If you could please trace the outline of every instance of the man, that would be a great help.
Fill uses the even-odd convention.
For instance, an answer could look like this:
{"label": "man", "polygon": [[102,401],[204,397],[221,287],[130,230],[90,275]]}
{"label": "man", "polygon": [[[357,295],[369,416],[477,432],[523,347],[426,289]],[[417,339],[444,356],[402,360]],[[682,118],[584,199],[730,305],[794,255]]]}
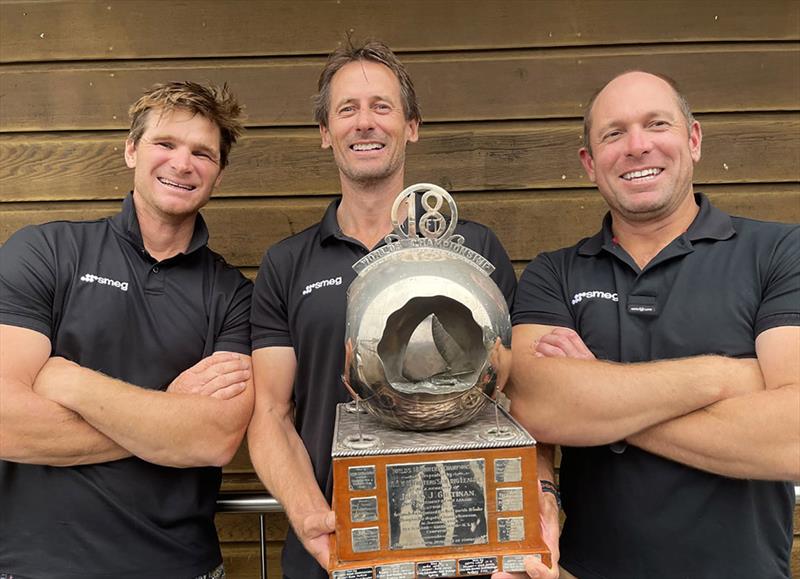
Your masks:
{"label": "man", "polygon": [[227,163],[229,152],[241,130],[239,105],[227,89],[178,82],[154,86],[131,107],[132,127],[125,146],[125,161],[134,171],[134,187],[116,216],[89,222],[57,222],[25,228],[12,236],[0,251],[0,481],[0,576],[19,578],[224,578],[213,518],[222,469],[238,448],[252,411],[253,390],[250,377],[249,304],[253,285],[206,246],[209,233],[198,210],[206,204]]}
{"label": "man", "polygon": [[788,578],[792,533],[793,487],[784,481],[800,478],[800,230],[797,225],[769,223],[728,216],[692,189],[693,165],[700,160],[702,133],[682,95],[663,77],[637,71],[622,74],[606,84],[587,109],[581,162],[610,208],[600,232],[570,248],[540,255],[522,274],[514,308],[512,410],[540,441],[562,444],[561,487],[566,520],[561,539],[561,566],[581,579],[618,578]]}
{"label": "man", "polygon": [[[411,79],[403,66],[387,46],[376,41],[357,46],[348,45],[332,53],[321,75],[315,107],[323,148],[331,148],[339,171],[342,196],[330,205],[320,223],[271,247],[264,257],[257,279],[252,312],[254,373],[257,391],[255,412],[247,435],[252,462],[265,486],[282,502],[291,524],[282,559],[283,575],[292,579],[324,578],[329,560],[329,534],[334,530],[334,516],[329,507],[332,488],[330,455],[336,404],[351,399],[341,381],[345,360],[344,339],[347,288],[356,275],[351,265],[381,244],[391,230],[391,206],[403,187],[406,144],[417,140],[420,113]],[[465,237],[465,244],[482,254],[497,267],[493,277],[509,301],[512,297],[516,278],[505,251],[490,230],[474,223],[460,222],[456,231]]]}

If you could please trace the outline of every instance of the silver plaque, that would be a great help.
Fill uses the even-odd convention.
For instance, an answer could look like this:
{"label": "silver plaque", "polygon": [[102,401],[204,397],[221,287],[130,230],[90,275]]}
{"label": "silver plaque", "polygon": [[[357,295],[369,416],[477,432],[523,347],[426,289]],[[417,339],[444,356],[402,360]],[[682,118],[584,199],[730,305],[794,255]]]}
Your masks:
{"label": "silver plaque", "polygon": [[525,539],[524,519],[521,517],[510,517],[506,518],[497,518],[498,534],[498,538],[499,542],[508,542],[521,541]]}
{"label": "silver plaque", "polygon": [[378,520],[378,512],[377,497],[371,496],[372,497],[350,498],[350,517],[352,522],[366,522]]}
{"label": "silver plaque", "polygon": [[457,572],[456,562],[453,558],[452,560],[436,560],[421,562],[416,564],[418,579],[430,579],[454,576]]}
{"label": "silver plaque", "polygon": [[366,528],[360,528],[352,529],[352,549],[355,553],[376,551],[380,550],[379,527],[368,527]]}
{"label": "silver plaque", "polygon": [[507,555],[502,557],[502,570],[505,572],[525,572],[524,561],[525,557],[529,556],[533,556],[541,561],[541,554],[535,554],[533,555]]}
{"label": "silver plaque", "polygon": [[473,575],[490,574],[498,570],[498,561],[497,557],[475,557],[471,558],[459,559],[458,564],[459,573],[463,575]]}
{"label": "silver plaque", "polygon": [[496,497],[497,511],[501,512],[514,511],[523,511],[523,489],[520,487],[507,487],[505,488],[496,488]]}
{"label": "silver plaque", "polygon": [[484,544],[488,542],[487,529],[487,510],[485,492],[485,466],[483,458],[453,461],[393,464],[386,467],[389,520],[390,550],[433,547]]}
{"label": "silver plaque", "polygon": [[409,562],[405,563],[401,563],[376,566],[376,579],[414,579],[414,572],[415,566],[413,562]]}
{"label": "silver plaque", "polygon": [[371,465],[369,466],[349,467],[348,471],[349,479],[349,486],[350,490],[373,490],[376,488],[375,467]]}
{"label": "silver plaque", "polygon": [[333,571],[333,579],[373,579],[373,572],[372,567],[364,567],[362,568]]}
{"label": "silver plaque", "polygon": [[521,482],[522,476],[521,458],[512,458],[510,459],[495,459],[494,463],[495,471],[495,482]]}

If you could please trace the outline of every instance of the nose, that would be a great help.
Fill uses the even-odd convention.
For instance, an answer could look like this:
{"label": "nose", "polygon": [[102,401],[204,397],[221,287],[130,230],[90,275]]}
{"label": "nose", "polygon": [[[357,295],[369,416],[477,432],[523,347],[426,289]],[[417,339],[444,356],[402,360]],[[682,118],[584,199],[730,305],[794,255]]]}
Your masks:
{"label": "nose", "polygon": [[374,122],[373,113],[369,107],[362,107],[358,112],[356,122],[356,128],[361,131],[368,131],[374,128]]}
{"label": "nose", "polygon": [[635,127],[628,130],[627,135],[627,155],[638,157],[649,152],[651,148],[651,141],[647,132],[643,128]]}
{"label": "nose", "polygon": [[174,170],[179,173],[187,173],[193,170],[191,151],[183,147],[177,147],[173,152],[171,159],[171,165]]}

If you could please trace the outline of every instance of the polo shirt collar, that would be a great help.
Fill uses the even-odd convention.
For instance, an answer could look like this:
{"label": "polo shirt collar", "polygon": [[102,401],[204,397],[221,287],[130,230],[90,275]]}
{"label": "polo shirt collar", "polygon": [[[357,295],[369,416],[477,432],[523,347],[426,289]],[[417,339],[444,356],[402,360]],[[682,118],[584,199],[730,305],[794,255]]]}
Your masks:
{"label": "polo shirt collar", "polygon": [[[699,212],[685,234],[686,239],[691,242],[698,241],[703,239],[724,240],[733,236],[735,232],[730,216],[712,205],[704,193],[695,193],[695,200],[699,207]],[[613,239],[611,213],[607,212],[603,220],[602,226],[600,231],[582,243],[578,250],[579,255],[590,256],[596,255],[603,249],[610,249],[615,245]]]}
{"label": "polo shirt collar", "polygon": [[[116,231],[139,249],[144,249],[144,245],[133,199],[133,192],[131,191],[124,200],[121,212],[114,216],[110,220],[112,225]],[[193,234],[189,246],[184,254],[189,254],[207,245],[209,236],[207,227],[202,216],[198,213],[196,217]]]}
{"label": "polo shirt collar", "polygon": [[330,203],[320,223],[320,232],[321,240],[323,243],[332,237],[342,238],[343,236],[338,223],[337,214],[338,207],[341,201],[341,196]]}

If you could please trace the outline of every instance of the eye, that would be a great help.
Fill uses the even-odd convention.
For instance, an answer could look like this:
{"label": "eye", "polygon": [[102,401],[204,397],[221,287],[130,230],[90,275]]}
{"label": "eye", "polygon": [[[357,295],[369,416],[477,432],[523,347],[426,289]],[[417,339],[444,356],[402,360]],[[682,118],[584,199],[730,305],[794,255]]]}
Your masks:
{"label": "eye", "polygon": [[392,108],[388,103],[384,103],[380,102],[382,103],[376,103],[374,106],[375,109],[380,112],[389,112],[393,109]]}
{"label": "eye", "polygon": [[650,124],[650,127],[660,129],[668,128],[672,125],[667,121],[659,119],[655,119],[657,120],[653,120]]}
{"label": "eye", "polygon": [[156,146],[167,149],[171,149],[174,148],[172,144],[172,143],[164,141],[160,141],[155,143]]}
{"label": "eye", "polygon": [[351,114],[355,112],[355,107],[352,105],[347,105],[342,107],[338,110],[338,114],[343,115]]}
{"label": "eye", "polygon": [[622,135],[622,131],[618,129],[613,129],[608,131],[602,135],[601,140],[603,142],[614,140]]}

